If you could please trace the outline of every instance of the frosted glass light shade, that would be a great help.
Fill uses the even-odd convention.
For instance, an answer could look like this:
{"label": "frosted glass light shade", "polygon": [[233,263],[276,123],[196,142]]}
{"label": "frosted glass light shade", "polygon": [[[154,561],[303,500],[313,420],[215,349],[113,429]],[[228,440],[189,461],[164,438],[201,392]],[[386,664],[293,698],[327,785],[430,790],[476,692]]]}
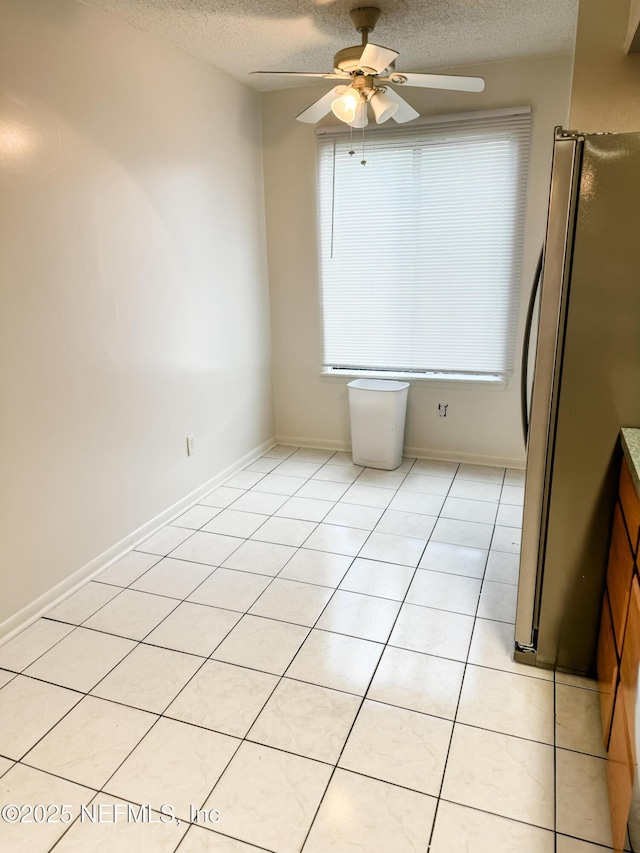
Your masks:
{"label": "frosted glass light shade", "polygon": [[376,121],[379,124],[384,122],[393,116],[398,108],[398,104],[390,99],[386,94],[384,90],[376,90],[372,95],[369,101],[371,105]]}
{"label": "frosted glass light shade", "polygon": [[351,86],[338,98],[333,101],[331,105],[332,111],[337,118],[345,123],[350,124],[355,120],[358,112],[358,107],[361,102],[361,94]]}
{"label": "frosted glass light shade", "polygon": [[352,128],[362,128],[368,126],[367,102],[364,98],[358,105],[355,117],[349,124]]}

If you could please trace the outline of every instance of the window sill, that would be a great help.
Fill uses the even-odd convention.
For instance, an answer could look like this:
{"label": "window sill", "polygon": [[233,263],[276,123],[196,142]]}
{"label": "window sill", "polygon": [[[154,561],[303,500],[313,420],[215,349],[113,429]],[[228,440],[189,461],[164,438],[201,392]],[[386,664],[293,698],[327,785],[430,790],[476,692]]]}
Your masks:
{"label": "window sill", "polygon": [[369,378],[407,381],[413,383],[431,385],[447,389],[458,389],[467,388],[475,390],[505,390],[509,382],[502,376],[476,376],[472,374],[420,374],[384,371],[346,370],[329,369],[321,371],[320,375],[322,379],[337,380]]}

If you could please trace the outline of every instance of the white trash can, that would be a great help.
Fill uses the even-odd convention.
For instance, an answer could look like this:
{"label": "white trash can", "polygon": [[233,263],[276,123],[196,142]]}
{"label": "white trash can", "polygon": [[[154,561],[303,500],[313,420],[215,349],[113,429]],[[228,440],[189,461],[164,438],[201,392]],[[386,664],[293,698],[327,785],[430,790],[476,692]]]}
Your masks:
{"label": "white trash can", "polygon": [[409,383],[396,381],[372,379],[359,379],[348,383],[353,463],[364,466],[388,470],[393,470],[401,464],[402,458],[407,397]]}

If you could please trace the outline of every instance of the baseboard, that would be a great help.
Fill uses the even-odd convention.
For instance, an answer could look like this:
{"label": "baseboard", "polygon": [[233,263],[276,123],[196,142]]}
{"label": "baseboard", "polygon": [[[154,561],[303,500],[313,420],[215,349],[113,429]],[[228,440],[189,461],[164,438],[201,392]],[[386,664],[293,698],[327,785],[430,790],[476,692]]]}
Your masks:
{"label": "baseboard", "polygon": [[491,466],[519,469],[525,470],[525,459],[521,457],[494,456],[463,452],[453,451],[444,451],[440,450],[411,447],[405,447],[403,453],[406,457],[411,457],[441,461],[450,461]]}
{"label": "baseboard", "polygon": [[0,645],[6,642],[40,617],[53,606],[60,603],[74,593],[84,584],[177,517],[196,504],[204,497],[249,464],[261,456],[276,444],[276,439],[269,439],[177,502],[138,528],[77,570],[25,607],[0,624]]}
{"label": "baseboard", "polygon": [[[454,461],[473,464],[521,469],[525,469],[525,459],[521,457],[494,456],[455,451],[446,451],[413,447],[404,447],[403,456],[408,457],[441,461]],[[289,436],[279,436],[275,437],[278,444],[300,447],[347,451],[351,451],[351,444],[347,441],[311,439],[303,437]]]}
{"label": "baseboard", "polygon": [[277,444],[315,449],[323,449],[339,451],[347,451],[351,449],[351,442],[335,440],[327,440],[315,438],[311,439],[306,437],[288,436],[276,435]]}

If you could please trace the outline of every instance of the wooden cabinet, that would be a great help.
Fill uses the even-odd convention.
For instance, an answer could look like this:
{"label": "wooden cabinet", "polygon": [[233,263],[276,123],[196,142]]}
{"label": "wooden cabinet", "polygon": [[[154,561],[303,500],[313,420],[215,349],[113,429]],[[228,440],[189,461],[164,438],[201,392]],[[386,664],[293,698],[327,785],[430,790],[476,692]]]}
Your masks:
{"label": "wooden cabinet", "polygon": [[[638,667],[640,659],[640,586],[637,577],[633,577],[631,595],[625,635],[624,649],[621,662],[620,681],[621,697],[625,706],[627,720],[632,725],[634,721],[638,687]],[[631,740],[631,755],[634,766],[637,762],[635,739],[634,736]]]}
{"label": "wooden cabinet", "polygon": [[617,651],[621,654],[634,566],[634,555],[631,549],[627,534],[625,522],[620,502],[618,502],[615,509],[611,542],[608,562],[606,586],[608,592]]}
{"label": "wooden cabinet", "polygon": [[626,833],[627,821],[631,804],[633,783],[634,768],[630,757],[629,729],[624,702],[617,701],[615,705],[608,753],[607,772],[614,850],[623,852]]}
{"label": "wooden cabinet", "polygon": [[608,595],[605,590],[602,612],[600,635],[597,657],[597,664],[603,732],[605,741],[605,746],[608,747],[615,697],[618,679],[618,657],[615,644]]}
{"label": "wooden cabinet", "polygon": [[619,489],[619,496],[632,545],[634,552],[637,553],[638,547],[638,540],[640,529],[640,501],[629,470],[626,460],[623,459],[620,478]]}
{"label": "wooden cabinet", "polygon": [[623,851],[637,759],[634,726],[638,688],[638,669],[640,665],[640,586],[638,578],[638,539],[640,531],[640,500],[626,462],[623,459],[613,523],[599,640],[597,665],[604,739],[608,752],[607,772],[614,848],[616,852]]}

